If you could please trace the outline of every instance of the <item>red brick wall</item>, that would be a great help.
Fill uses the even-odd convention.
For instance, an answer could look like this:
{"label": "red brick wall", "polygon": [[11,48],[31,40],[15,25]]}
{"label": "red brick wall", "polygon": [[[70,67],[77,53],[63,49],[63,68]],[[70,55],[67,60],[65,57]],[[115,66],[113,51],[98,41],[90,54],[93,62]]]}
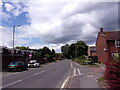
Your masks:
{"label": "red brick wall", "polygon": [[[88,47],[88,56],[98,56],[96,55],[96,52],[93,52],[93,50],[91,50],[91,47]],[[93,47],[92,48],[93,48]],[[96,48],[95,48],[96,49]],[[91,52],[92,51],[92,52]]]}
{"label": "red brick wall", "polygon": [[107,45],[109,45],[109,52],[110,60],[113,60],[112,53],[119,52],[120,54],[120,47],[118,48],[115,47],[115,41],[113,40],[109,40],[108,42],[107,40]]}
{"label": "red brick wall", "polygon": [[88,47],[88,56],[92,55],[90,53],[90,47]]}
{"label": "red brick wall", "polygon": [[102,36],[99,32],[98,38],[96,42],[96,52],[98,57],[98,61],[103,62],[101,63],[106,63],[106,62],[108,59],[107,55],[108,57],[107,50],[105,53],[104,48],[108,49],[107,48],[106,44],[106,40],[103,34]]}

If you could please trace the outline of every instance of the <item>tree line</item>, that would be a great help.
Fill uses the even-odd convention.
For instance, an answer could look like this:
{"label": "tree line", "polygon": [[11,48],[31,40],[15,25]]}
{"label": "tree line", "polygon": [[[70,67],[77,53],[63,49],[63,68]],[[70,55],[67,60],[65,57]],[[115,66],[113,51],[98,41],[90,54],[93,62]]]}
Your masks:
{"label": "tree line", "polygon": [[[24,47],[23,45],[22,47],[16,47],[17,49],[21,49],[21,50],[30,50],[33,51],[32,55],[34,59],[36,57],[46,58],[46,59],[53,60],[56,57],[56,53],[54,49],[50,50],[48,47],[44,47],[40,49],[30,49],[29,47]],[[35,52],[35,53],[34,53]]]}
{"label": "tree line", "polygon": [[[21,55],[25,57],[23,58],[30,59],[29,57],[29,54],[32,54],[32,58],[31,59],[39,59],[40,58],[49,60],[49,62],[56,61],[54,60],[59,59],[59,54],[56,53],[54,49],[50,50],[48,47],[44,47],[39,49],[32,49],[28,47],[22,46],[18,46],[14,47],[16,48],[14,51],[14,55]],[[3,56],[8,55],[12,55],[13,54],[12,51],[11,51],[6,47],[4,48],[2,48],[2,55],[5,55]],[[17,53],[16,50],[19,50]]]}
{"label": "tree line", "polygon": [[85,55],[87,55],[87,51],[88,47],[86,43],[83,41],[78,41],[75,43],[73,43],[69,45],[70,44],[67,44],[61,47],[61,51],[63,54],[64,58],[70,59],[73,58]]}

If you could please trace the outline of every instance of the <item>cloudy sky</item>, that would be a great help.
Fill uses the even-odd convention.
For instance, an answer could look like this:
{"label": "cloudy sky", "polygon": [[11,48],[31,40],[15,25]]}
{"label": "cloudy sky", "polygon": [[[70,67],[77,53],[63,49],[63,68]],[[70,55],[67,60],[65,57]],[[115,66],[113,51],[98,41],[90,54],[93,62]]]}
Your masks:
{"label": "cloudy sky", "polygon": [[49,1],[43,2],[38,0],[32,1],[19,1],[21,0],[13,1],[15,0],[7,2],[8,1],[0,1],[0,9],[1,7],[0,14],[0,21],[2,21],[1,25],[0,26],[0,35],[3,37],[0,37],[0,42],[1,40],[0,45],[10,47],[12,46],[12,34],[13,26],[18,24],[22,26],[16,27],[15,30],[15,46],[27,46],[31,48],[35,48],[37,49],[46,46],[52,49],[52,48],[56,50],[56,52],[60,52],[60,49],[62,45],[68,44],[81,40],[85,41],[88,45],[91,45],[95,43],[99,29],[99,28],[103,27],[105,31],[109,31],[118,30],[118,3],[116,2],[78,2],[80,1],[74,2],[67,1],[55,2],[54,1],[50,2]]}

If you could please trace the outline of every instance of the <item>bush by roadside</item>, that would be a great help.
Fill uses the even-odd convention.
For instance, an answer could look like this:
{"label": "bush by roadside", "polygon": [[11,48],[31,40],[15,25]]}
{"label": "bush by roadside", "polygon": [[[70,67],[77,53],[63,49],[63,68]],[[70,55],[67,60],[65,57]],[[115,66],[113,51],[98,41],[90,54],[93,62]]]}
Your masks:
{"label": "bush by roadside", "polygon": [[106,79],[108,84],[109,84],[109,87],[116,90],[120,89],[120,60],[115,60],[111,61],[106,64],[106,68],[105,79]]}
{"label": "bush by roadside", "polygon": [[73,60],[78,63],[82,65],[94,65],[95,64],[94,60],[90,59],[87,60],[87,58],[86,60],[84,56],[80,56],[73,59]]}

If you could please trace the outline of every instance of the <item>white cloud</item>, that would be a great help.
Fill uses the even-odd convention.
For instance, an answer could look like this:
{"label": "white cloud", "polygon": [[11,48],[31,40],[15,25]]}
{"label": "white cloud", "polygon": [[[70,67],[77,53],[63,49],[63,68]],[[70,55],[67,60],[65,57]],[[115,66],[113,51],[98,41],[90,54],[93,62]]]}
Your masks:
{"label": "white cloud", "polygon": [[21,5],[19,1],[15,2],[11,1],[8,3],[6,2],[4,6],[5,6],[6,11],[10,13],[7,14],[12,14],[14,16],[19,16],[21,13],[26,12],[26,6],[25,8],[22,4]]}
{"label": "white cloud", "polygon": [[57,53],[60,53],[62,51],[60,50],[61,46],[65,45],[63,44],[35,44],[31,46],[30,47],[30,48],[35,49],[39,49],[45,47],[49,47],[50,50],[54,49]]}
{"label": "white cloud", "polygon": [[6,11],[10,12],[14,7],[12,7],[14,6],[8,3],[5,3],[5,5]]}
{"label": "white cloud", "polygon": [[0,8],[2,8],[2,1],[0,1]]}
{"label": "white cloud", "polygon": [[3,20],[8,21],[8,18],[12,17],[11,16],[3,12],[0,12],[0,18]]}
{"label": "white cloud", "polygon": [[[13,28],[6,27],[0,26],[0,32],[2,32],[1,35],[0,39],[2,40],[0,43],[0,45],[5,46],[11,47],[13,42]],[[23,38],[22,38],[18,36],[22,33],[17,33],[16,31],[15,35],[15,39],[14,43],[15,41],[15,46],[19,45],[23,45],[29,43],[30,41],[31,40],[26,40]]]}
{"label": "white cloud", "polygon": [[[82,32],[86,32],[90,31],[89,37],[92,32],[95,34],[99,31],[94,31],[98,28],[102,27],[102,23],[104,23],[104,21],[100,21],[104,18],[106,22],[108,20],[113,20],[112,18],[108,18],[107,17],[108,17],[106,13],[112,13],[112,11],[115,11],[115,4],[111,3],[91,3],[59,3],[59,6],[60,7],[55,7],[58,3],[41,3],[31,2],[27,4],[28,8],[28,15],[30,19],[31,27],[33,28],[34,32],[38,32],[41,37],[47,42],[57,43],[71,40],[72,38],[75,39],[79,38],[80,40],[80,36],[84,39],[83,37],[88,37]],[[105,12],[105,10],[108,10],[108,7],[110,12]],[[117,13],[113,14],[116,15],[116,14]],[[88,24],[89,26],[89,27],[87,26]],[[96,36],[94,35],[93,35],[94,37]],[[87,38],[89,39],[91,37]],[[93,31],[91,30],[93,29]],[[79,31],[79,35],[78,33]],[[92,38],[93,40],[93,37]]]}
{"label": "white cloud", "polygon": [[[60,51],[60,46],[64,44],[79,40],[82,40],[86,42],[89,44],[93,43],[96,39],[97,34],[99,30],[98,29],[102,27],[106,29],[107,30],[116,30],[117,26],[117,7],[117,3],[113,3],[105,2],[107,3],[93,2],[81,2],[77,3],[63,2],[37,2],[33,1],[35,2],[30,2],[22,3],[26,6],[25,7],[24,9],[20,4],[21,3],[12,3],[14,7],[18,7],[17,8],[12,10],[13,15],[16,16],[20,15],[20,13],[24,12],[28,12],[27,16],[28,22],[29,20],[30,25],[26,25],[20,26],[22,27],[18,29],[17,38],[22,41],[19,43],[29,43],[32,37],[33,38],[38,38],[42,39],[45,43],[49,43],[50,44],[38,45],[40,44],[35,44],[32,46],[31,47],[35,48],[40,47],[46,45],[50,47],[50,48],[54,48],[58,51]],[[26,40],[26,38],[28,39],[30,40]]]}

